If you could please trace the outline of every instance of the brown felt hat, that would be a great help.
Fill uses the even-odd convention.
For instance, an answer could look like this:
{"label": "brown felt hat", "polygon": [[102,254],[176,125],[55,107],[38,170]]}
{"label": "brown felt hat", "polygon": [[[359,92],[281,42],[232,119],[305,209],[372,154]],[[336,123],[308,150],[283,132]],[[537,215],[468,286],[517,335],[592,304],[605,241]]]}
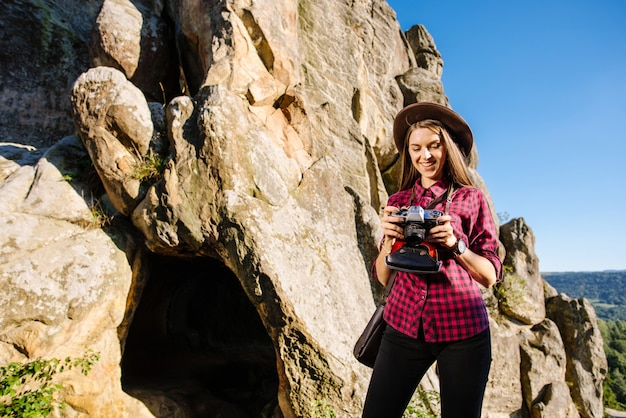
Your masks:
{"label": "brown felt hat", "polygon": [[395,144],[400,153],[403,149],[406,133],[410,126],[419,121],[429,119],[437,120],[443,124],[464,155],[469,157],[473,144],[473,135],[469,126],[460,115],[449,108],[435,103],[423,102],[411,104],[403,108],[397,115],[394,121],[393,132]]}

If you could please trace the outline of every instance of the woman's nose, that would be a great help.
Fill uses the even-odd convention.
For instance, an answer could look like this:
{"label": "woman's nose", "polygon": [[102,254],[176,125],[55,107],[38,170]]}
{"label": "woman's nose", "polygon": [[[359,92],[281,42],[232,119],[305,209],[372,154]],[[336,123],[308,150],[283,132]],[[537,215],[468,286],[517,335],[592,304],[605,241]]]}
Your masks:
{"label": "woman's nose", "polygon": [[431,156],[431,154],[427,147],[425,147],[424,149],[423,147],[424,153],[423,152],[424,156],[425,159],[429,159]]}

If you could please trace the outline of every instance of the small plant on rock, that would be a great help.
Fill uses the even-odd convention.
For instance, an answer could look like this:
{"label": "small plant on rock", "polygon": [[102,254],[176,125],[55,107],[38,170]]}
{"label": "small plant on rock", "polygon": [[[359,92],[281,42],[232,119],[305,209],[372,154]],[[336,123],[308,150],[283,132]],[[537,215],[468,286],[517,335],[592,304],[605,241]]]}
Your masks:
{"label": "small plant on rock", "polygon": [[433,391],[418,389],[404,413],[402,418],[435,418],[439,417],[440,394],[436,391]]}
{"label": "small plant on rock", "polygon": [[165,167],[165,160],[161,156],[157,154],[150,153],[143,157],[142,161],[134,170],[132,176],[136,179],[142,182],[147,181],[154,181],[161,177],[162,174]]}
{"label": "small plant on rock", "polygon": [[312,404],[311,418],[335,418],[335,413],[333,409],[323,401],[313,401]]}
{"label": "small plant on rock", "polygon": [[49,416],[57,408],[64,408],[65,404],[59,400],[57,393],[63,386],[52,382],[54,375],[79,367],[82,374],[87,375],[93,366],[99,359],[99,353],[88,352],[82,357],[73,359],[68,356],[65,360],[53,359],[39,359],[26,363],[14,362],[0,368],[0,417],[36,418]]}

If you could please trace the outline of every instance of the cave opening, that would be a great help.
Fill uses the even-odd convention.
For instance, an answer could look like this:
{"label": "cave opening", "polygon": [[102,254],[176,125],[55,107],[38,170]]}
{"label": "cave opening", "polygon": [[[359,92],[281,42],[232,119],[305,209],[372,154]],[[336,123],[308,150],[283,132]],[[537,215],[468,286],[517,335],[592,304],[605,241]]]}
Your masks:
{"label": "cave opening", "polygon": [[188,259],[151,255],[149,259],[150,271],[148,280],[128,331],[122,362],[122,385],[125,392],[143,402],[156,417],[282,417],[277,401],[278,380],[274,347],[257,311],[246,295],[237,278],[222,262],[208,258],[194,258]]}

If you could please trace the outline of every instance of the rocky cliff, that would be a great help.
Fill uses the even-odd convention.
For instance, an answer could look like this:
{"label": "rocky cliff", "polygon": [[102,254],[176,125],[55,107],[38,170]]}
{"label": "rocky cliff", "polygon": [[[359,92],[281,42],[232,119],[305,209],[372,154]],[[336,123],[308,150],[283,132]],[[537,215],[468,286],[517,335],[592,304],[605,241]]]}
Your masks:
{"label": "rocky cliff", "polygon": [[[396,159],[391,133],[392,116],[405,104],[425,100],[449,105],[440,79],[444,62],[425,28],[418,26],[403,34],[390,7],[383,0],[227,0],[50,0],[1,3],[2,29],[0,152],[0,305],[0,364],[37,358],[79,356],[90,349],[102,355],[88,376],[73,371],[63,375],[60,395],[67,404],[62,417],[175,417],[220,416],[302,417],[330,411],[340,417],[359,417],[370,371],[352,359],[352,345],[374,308],[380,288],[367,277],[380,235],[379,210],[395,187]],[[606,363],[593,309],[588,302],[557,294],[541,278],[532,232],[521,218],[501,226],[502,256],[507,269],[503,283],[483,293],[492,317],[494,360],[484,406],[484,417],[602,417],[602,387]],[[438,380],[433,370],[423,388],[436,390]],[[476,150],[468,161],[479,184]]]}

